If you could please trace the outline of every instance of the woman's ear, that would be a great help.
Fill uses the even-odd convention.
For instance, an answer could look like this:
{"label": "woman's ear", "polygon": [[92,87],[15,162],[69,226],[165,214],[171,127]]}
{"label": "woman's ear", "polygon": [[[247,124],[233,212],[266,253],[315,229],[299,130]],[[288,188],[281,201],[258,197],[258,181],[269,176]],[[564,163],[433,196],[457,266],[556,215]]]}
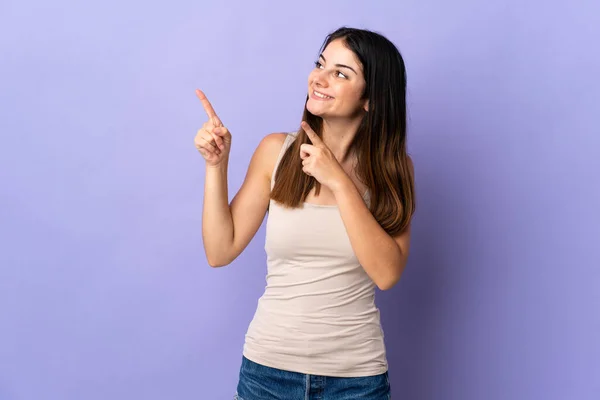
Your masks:
{"label": "woman's ear", "polygon": [[366,112],[370,111],[369,110],[369,100],[366,100],[364,105],[363,107]]}

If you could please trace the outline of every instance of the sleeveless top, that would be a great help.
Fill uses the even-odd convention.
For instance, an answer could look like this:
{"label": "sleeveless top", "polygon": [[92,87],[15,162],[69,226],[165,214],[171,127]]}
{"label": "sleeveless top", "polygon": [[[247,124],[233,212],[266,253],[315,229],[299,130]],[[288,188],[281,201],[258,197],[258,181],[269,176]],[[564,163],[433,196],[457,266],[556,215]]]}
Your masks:
{"label": "sleeveless top", "polygon": [[[304,203],[302,208],[287,209],[271,199],[267,218],[265,249],[267,256],[267,271],[265,292],[258,301],[257,309],[246,334],[243,355],[250,360],[269,367],[306,374],[342,377],[372,376],[386,372],[388,368],[379,311],[375,304],[375,285],[363,269],[354,253],[337,205],[320,205]],[[288,134],[277,159],[271,185],[272,190],[276,171],[284,152],[295,141],[295,134]]]}

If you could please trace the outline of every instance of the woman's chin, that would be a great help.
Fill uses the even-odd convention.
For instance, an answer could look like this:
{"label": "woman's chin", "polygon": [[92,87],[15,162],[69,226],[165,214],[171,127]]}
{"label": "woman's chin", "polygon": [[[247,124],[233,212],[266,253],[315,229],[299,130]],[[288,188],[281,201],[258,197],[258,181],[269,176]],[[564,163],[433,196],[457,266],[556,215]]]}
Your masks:
{"label": "woman's chin", "polygon": [[309,100],[306,107],[309,112],[313,115],[320,117],[323,117],[325,114],[324,110],[320,107],[315,107],[310,104],[310,102]]}

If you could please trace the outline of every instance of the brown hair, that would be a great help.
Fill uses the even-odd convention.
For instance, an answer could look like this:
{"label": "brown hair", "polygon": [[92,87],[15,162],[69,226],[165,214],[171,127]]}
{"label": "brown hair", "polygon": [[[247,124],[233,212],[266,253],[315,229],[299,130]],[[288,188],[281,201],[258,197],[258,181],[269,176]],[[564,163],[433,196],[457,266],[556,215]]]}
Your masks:
{"label": "brown hair", "polygon": [[[366,185],[370,193],[370,211],[381,226],[388,234],[395,236],[407,228],[416,209],[414,181],[411,162],[406,152],[406,73],[403,60],[397,48],[385,37],[370,31],[348,28],[341,28],[327,36],[321,50],[325,49],[330,42],[336,39],[343,39],[347,47],[354,52],[362,65],[366,83],[364,98],[369,98],[369,111],[365,114],[349,150],[356,154],[357,160],[356,174],[359,180]],[[304,173],[300,156],[300,145],[311,142],[304,130],[300,128],[295,141],[285,152],[275,174],[275,183],[270,197],[285,207],[300,208],[314,186],[316,196],[320,193],[320,184],[315,178]],[[306,108],[305,104],[302,120],[306,121],[317,134],[322,138],[322,118],[311,114]]]}

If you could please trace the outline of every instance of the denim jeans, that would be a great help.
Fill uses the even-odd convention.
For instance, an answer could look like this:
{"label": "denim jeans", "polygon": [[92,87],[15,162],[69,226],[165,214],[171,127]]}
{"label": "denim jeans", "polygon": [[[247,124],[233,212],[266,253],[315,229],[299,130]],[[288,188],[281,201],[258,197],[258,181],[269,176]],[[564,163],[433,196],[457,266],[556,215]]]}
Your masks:
{"label": "denim jeans", "polygon": [[335,377],[310,375],[282,370],[261,365],[243,357],[235,400],[368,400],[387,400],[391,398],[389,381],[387,372],[379,375],[363,377]]}

